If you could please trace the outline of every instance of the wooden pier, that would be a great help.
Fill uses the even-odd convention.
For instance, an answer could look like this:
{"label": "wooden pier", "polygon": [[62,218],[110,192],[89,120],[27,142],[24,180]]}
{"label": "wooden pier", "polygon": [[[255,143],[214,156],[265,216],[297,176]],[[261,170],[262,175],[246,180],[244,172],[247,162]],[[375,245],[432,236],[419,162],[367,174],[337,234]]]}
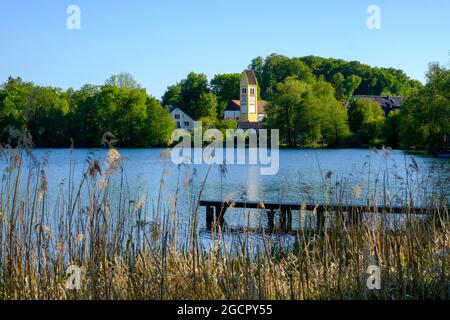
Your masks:
{"label": "wooden pier", "polygon": [[279,227],[281,232],[288,233],[292,231],[292,211],[304,211],[315,212],[317,221],[317,231],[322,232],[325,227],[325,215],[328,211],[343,215],[347,213],[348,221],[352,222],[359,221],[363,213],[370,212],[376,212],[390,214],[410,214],[421,215],[436,211],[432,208],[416,208],[392,206],[386,207],[381,206],[347,205],[333,205],[309,204],[289,202],[264,202],[236,200],[223,201],[217,200],[201,200],[199,205],[206,208],[206,225],[209,230],[215,225],[223,227],[225,223],[225,215],[228,208],[259,209],[267,211],[268,227],[269,232],[275,231],[275,212],[279,211]]}

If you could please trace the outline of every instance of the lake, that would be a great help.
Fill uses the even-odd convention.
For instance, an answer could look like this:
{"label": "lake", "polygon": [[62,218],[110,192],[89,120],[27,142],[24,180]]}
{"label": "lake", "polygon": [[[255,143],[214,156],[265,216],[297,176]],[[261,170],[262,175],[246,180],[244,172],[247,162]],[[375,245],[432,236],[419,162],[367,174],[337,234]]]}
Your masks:
{"label": "lake", "polygon": [[[136,201],[145,195],[148,208],[155,208],[159,194],[164,210],[170,210],[175,194],[177,194],[177,211],[184,222],[188,221],[192,206],[198,198],[202,189],[201,199],[246,199],[256,201],[282,201],[318,203],[359,204],[375,199],[380,203],[404,204],[406,200],[413,201],[415,205],[427,205],[432,195],[439,196],[439,201],[449,198],[450,172],[450,160],[423,156],[413,156],[402,151],[397,151],[358,149],[340,149],[302,150],[280,149],[280,166],[278,174],[271,176],[261,176],[258,165],[228,165],[226,174],[221,174],[218,165],[176,165],[163,156],[165,149],[119,149],[123,162],[124,174],[131,198]],[[50,199],[56,195],[59,188],[66,186],[70,172],[70,163],[74,165],[75,179],[80,180],[87,167],[87,159],[98,159],[103,166],[108,150],[100,149],[34,149],[33,154],[39,161],[48,158],[45,174],[47,178]],[[227,213],[226,221],[230,225],[238,227],[245,224],[260,225],[265,224],[265,216],[257,210],[249,210],[243,214],[242,210],[234,209]],[[203,212],[201,212],[199,222],[204,225]],[[2,173],[6,163],[0,162],[0,169]],[[120,184],[116,176],[116,188]]]}

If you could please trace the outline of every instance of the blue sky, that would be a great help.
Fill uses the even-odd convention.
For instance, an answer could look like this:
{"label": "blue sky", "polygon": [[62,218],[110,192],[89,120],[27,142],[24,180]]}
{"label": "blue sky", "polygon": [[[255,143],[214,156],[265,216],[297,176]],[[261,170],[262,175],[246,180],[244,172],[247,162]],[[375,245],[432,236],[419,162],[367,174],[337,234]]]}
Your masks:
{"label": "blue sky", "polygon": [[[409,1],[403,0],[346,0],[334,1],[316,0],[312,1],[296,0],[213,0],[134,0],[70,0],[11,1],[0,0],[0,83],[11,75],[43,85],[78,88],[85,83],[101,84],[112,74],[127,70],[153,95],[160,97],[168,86],[180,80],[191,71],[206,73],[210,77],[218,73],[241,72],[254,57],[277,53],[292,56],[315,55],[361,61],[370,65],[400,68],[413,78],[423,81],[428,63],[432,61],[448,64],[450,60],[450,0]],[[381,8],[382,30],[370,30],[366,27],[367,7],[374,4]],[[72,4],[78,5],[81,10],[81,30],[66,29],[67,7]]]}

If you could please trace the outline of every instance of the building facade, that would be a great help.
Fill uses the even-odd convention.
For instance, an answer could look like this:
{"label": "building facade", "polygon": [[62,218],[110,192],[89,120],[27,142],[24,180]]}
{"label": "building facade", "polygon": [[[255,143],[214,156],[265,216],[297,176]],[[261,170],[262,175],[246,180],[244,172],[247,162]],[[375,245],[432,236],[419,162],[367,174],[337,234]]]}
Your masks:
{"label": "building facade", "polygon": [[173,120],[175,123],[177,128],[179,129],[192,130],[194,127],[194,120],[187,114],[179,108],[170,106],[172,107],[169,107],[169,111]]}

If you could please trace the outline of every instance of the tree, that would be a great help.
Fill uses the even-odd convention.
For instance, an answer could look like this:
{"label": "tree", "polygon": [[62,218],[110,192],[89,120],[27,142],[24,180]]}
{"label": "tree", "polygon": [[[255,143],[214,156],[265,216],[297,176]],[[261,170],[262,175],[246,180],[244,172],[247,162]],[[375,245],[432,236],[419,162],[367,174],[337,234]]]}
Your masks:
{"label": "tree", "polygon": [[348,122],[347,110],[341,101],[336,100],[335,90],[331,84],[321,80],[319,80],[313,84],[313,96],[318,107],[320,116],[321,134],[323,140],[323,144],[329,146],[335,146],[340,144],[350,133]]}
{"label": "tree", "polygon": [[394,110],[389,113],[386,118],[384,123],[382,133],[383,131],[382,137],[383,135],[385,145],[392,148],[397,148],[399,145],[399,136],[401,116],[401,110]]}
{"label": "tree", "polygon": [[69,142],[67,123],[67,115],[69,111],[69,103],[64,94],[58,89],[47,87],[34,87],[30,93],[24,111],[27,123],[26,125],[27,129],[37,147],[61,147],[65,145]]}
{"label": "tree", "polygon": [[180,107],[181,103],[181,88],[180,84],[174,84],[176,85],[169,86],[164,94],[162,98],[162,105],[167,107],[169,106]]}
{"label": "tree", "polygon": [[355,90],[361,84],[362,80],[359,76],[353,75],[347,78],[343,77],[342,73],[338,72],[332,78],[332,83],[336,91],[336,97],[340,100],[345,101],[349,101],[353,95]]}
{"label": "tree", "polygon": [[441,149],[444,143],[444,135],[450,133],[450,70],[435,63],[429,65],[429,70],[427,74],[427,82],[425,86],[414,93],[410,96],[402,107],[400,123],[400,144],[405,148],[415,148],[427,150],[430,152],[435,152]]}
{"label": "tree", "polygon": [[212,92],[216,95],[217,99],[217,115],[219,119],[223,119],[225,109],[226,109],[229,100],[238,100],[240,97],[240,86],[241,74],[236,73],[234,74],[220,74],[216,75],[211,81],[211,88]]}
{"label": "tree", "polygon": [[241,74],[237,73],[233,74],[221,74],[215,75],[211,82],[211,86],[212,92],[216,95],[218,100],[226,102],[233,99],[240,99],[240,88]]}
{"label": "tree", "polygon": [[[148,116],[146,103],[147,99],[147,94],[145,89],[133,89],[119,88],[118,92],[116,87],[112,87],[116,96],[116,101],[109,101],[110,105],[115,103],[115,110],[112,116],[111,123],[113,126],[107,131],[116,133],[117,145],[129,147],[143,147],[150,146],[148,142],[149,138],[146,129]],[[103,87],[104,91],[112,89],[110,87]],[[114,99],[114,95],[110,96]]]}
{"label": "tree", "polygon": [[197,119],[201,117],[208,117],[217,118],[217,112],[216,114],[217,106],[217,101],[216,97],[213,93],[207,92],[203,92],[200,96],[196,105],[193,111],[192,112],[194,119]]}
{"label": "tree", "polygon": [[25,110],[30,92],[32,91],[34,85],[28,82],[24,82],[21,78],[15,78],[9,77],[3,87],[0,97],[0,143],[8,143],[11,138],[10,131],[14,130],[22,134],[26,133],[26,123]]}
{"label": "tree", "polygon": [[148,97],[146,103],[147,107],[147,111],[148,117],[146,122],[146,126],[148,130],[146,133],[146,137],[148,138],[147,145],[150,146],[167,146],[170,140],[172,133],[176,128],[176,126],[173,120],[168,112],[159,102],[156,98],[152,97]]}
{"label": "tree", "polygon": [[72,93],[69,98],[70,100],[71,112],[69,115],[71,121],[69,121],[70,131],[70,135],[76,147],[81,147],[100,146],[100,139],[103,134],[98,128],[97,111],[97,99],[100,91],[100,87],[91,85],[84,85],[81,89]]}
{"label": "tree", "polygon": [[118,146],[136,147],[162,146],[167,144],[175,125],[166,109],[153,97],[148,97],[145,89],[129,89],[106,85],[99,88],[88,86],[75,93],[72,99],[76,104],[74,117],[77,130],[72,132],[75,143],[79,146],[101,146],[103,135],[108,132],[113,134]]}
{"label": "tree", "polygon": [[113,75],[105,81],[105,85],[108,86],[116,86],[120,88],[131,89],[138,89],[141,87],[140,86],[135,79],[130,73],[126,72],[121,72],[121,73],[114,75]]}
{"label": "tree", "polygon": [[277,84],[283,82],[289,77],[307,82],[307,83],[313,81],[314,77],[310,69],[298,58],[290,58],[277,54],[273,54],[265,58],[262,70],[261,80],[259,80],[261,88],[261,97],[264,99],[270,100]]}
{"label": "tree", "polygon": [[297,80],[293,78],[288,78],[283,83],[279,83],[273,96],[273,100],[269,103],[267,112],[269,126],[280,130],[280,138],[285,139],[289,147],[293,147],[296,143],[295,134],[295,114],[299,114],[296,109],[301,109],[303,106],[303,102],[308,94],[310,88],[305,82]]}
{"label": "tree", "polygon": [[264,58],[260,56],[258,56],[252,60],[248,68],[254,72],[257,79],[263,79],[264,73]]}
{"label": "tree", "polygon": [[[79,90],[69,89],[65,92],[57,88],[36,86],[32,83],[25,82],[19,78],[15,79],[11,78],[0,88],[0,143],[7,143],[11,140],[13,144],[20,143],[16,139],[24,134],[30,134],[35,145],[39,147],[63,147],[70,146],[71,137],[75,147],[101,147],[104,134],[109,133],[113,134],[116,146],[137,147],[160,146],[167,145],[175,125],[169,113],[155,98],[147,96],[146,90],[130,84],[128,77],[119,77],[115,80],[107,81],[108,85],[100,86],[86,85]],[[205,109],[209,112],[214,109],[215,98],[205,94],[199,100],[199,106],[201,110]],[[125,83],[122,79],[128,79]]]}
{"label": "tree", "polygon": [[208,81],[206,75],[202,74],[198,74],[191,72],[186,79],[181,80],[178,84],[169,87],[162,99],[164,105],[171,105],[178,107],[189,115],[194,119],[199,119],[202,117],[217,117],[217,98],[210,90]]}
{"label": "tree", "polygon": [[346,108],[335,97],[335,92],[333,87],[328,83],[322,80],[307,83],[304,81],[298,80],[293,77],[289,77],[283,82],[278,84],[274,93],[274,98],[268,107],[268,124],[270,128],[280,129],[280,137],[287,142],[288,146],[317,146],[318,144],[331,145],[336,145],[349,134]]}
{"label": "tree", "polygon": [[348,115],[350,128],[354,134],[358,145],[376,145],[381,143],[381,134],[385,118],[384,113],[380,105],[376,102],[369,99],[355,99],[350,103]]}
{"label": "tree", "polygon": [[[344,87],[347,93],[343,95],[349,97],[352,91],[358,95],[379,95],[384,94],[406,96],[413,92],[422,86],[418,81],[410,78],[401,70],[390,68],[374,68],[356,61],[352,61],[348,62],[343,60],[330,58],[328,59],[315,56],[309,56],[300,58],[311,70],[317,78],[323,77],[327,81],[333,83],[340,78],[339,73],[343,75],[344,79],[349,81]],[[342,93],[342,88],[335,86],[338,96]],[[352,76],[359,77],[351,79]],[[357,78],[361,79],[360,84]]]}

